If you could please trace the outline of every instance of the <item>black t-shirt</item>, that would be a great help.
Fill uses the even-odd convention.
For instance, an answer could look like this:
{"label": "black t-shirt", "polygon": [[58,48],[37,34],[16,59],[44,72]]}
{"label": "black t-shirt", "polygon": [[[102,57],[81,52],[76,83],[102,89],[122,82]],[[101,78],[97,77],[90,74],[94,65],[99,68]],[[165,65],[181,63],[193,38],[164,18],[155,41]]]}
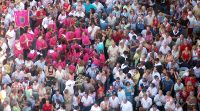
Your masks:
{"label": "black t-shirt", "polygon": [[189,23],[189,20],[188,19],[184,20],[183,18],[180,18],[179,23],[180,25],[185,27],[186,28]]}

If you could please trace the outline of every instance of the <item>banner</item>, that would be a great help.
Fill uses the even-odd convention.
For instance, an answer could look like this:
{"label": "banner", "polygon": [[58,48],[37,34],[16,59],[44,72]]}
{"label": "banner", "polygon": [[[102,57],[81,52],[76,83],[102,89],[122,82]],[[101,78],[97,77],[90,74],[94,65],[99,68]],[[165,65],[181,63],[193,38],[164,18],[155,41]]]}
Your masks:
{"label": "banner", "polygon": [[22,10],[20,11],[16,11],[14,12],[15,24],[16,26],[21,27],[29,26],[29,11],[27,10]]}

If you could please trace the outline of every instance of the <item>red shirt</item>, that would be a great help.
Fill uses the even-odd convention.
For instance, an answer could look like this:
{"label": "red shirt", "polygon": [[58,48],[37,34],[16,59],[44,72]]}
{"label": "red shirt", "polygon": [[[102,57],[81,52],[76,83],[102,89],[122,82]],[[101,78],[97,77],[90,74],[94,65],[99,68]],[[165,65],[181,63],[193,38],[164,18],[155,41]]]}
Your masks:
{"label": "red shirt", "polygon": [[[41,18],[37,18],[37,26],[41,24],[42,24],[42,19],[43,21],[44,16],[46,16],[46,12],[43,10],[39,10],[38,12],[37,10],[36,16]],[[42,18],[42,16],[43,16],[43,17]]]}
{"label": "red shirt", "polygon": [[66,3],[65,4],[64,2],[63,7],[66,11],[69,11],[70,9],[70,4]]}
{"label": "red shirt", "polygon": [[190,54],[188,53],[182,53],[182,55],[183,59],[187,61],[190,60]]}
{"label": "red shirt", "polygon": [[43,107],[43,111],[52,111],[52,107],[53,108],[51,104],[47,105],[48,104],[44,104]]}
{"label": "red shirt", "polygon": [[104,87],[99,87],[97,93],[98,91],[98,96],[101,97],[104,95]]}
{"label": "red shirt", "polygon": [[186,44],[182,44],[180,47],[180,51],[182,52],[187,46],[189,51],[190,50],[192,49],[192,48],[190,44],[184,45]]}
{"label": "red shirt", "polygon": [[[200,98],[200,93],[199,91],[198,96]],[[199,98],[198,101],[200,104],[200,100]]]}
{"label": "red shirt", "polygon": [[[39,10],[38,12],[37,10],[36,16],[38,17],[42,16],[46,16],[46,12],[43,10]],[[41,19],[43,19],[42,17]]]}
{"label": "red shirt", "polygon": [[184,92],[182,90],[180,93],[180,97],[184,100],[182,101],[186,101],[186,100],[189,95],[186,91],[185,93],[187,94],[182,93]]}
{"label": "red shirt", "polygon": [[122,34],[118,32],[117,33],[116,35],[112,35],[112,39],[116,42],[114,43],[119,43],[119,42],[122,38]]}
{"label": "red shirt", "polygon": [[190,80],[191,82],[194,87],[196,82],[196,81],[195,77],[186,77],[185,80],[185,84],[187,84]]}

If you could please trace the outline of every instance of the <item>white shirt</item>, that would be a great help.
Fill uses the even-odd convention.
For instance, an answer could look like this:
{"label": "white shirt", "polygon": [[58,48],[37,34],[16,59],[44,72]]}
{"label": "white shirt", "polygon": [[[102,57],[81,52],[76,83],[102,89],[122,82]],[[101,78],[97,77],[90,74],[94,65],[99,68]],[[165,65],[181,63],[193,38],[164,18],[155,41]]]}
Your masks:
{"label": "white shirt", "polygon": [[122,89],[122,90],[117,92],[117,93],[120,103],[123,102],[124,99],[126,99],[125,91]]}
{"label": "white shirt", "polygon": [[45,67],[45,61],[43,61],[39,60],[35,62],[34,65],[38,67],[39,68],[44,69]]}
{"label": "white shirt", "polygon": [[59,80],[61,80],[64,76],[64,70],[59,71],[58,69],[55,73],[55,78]]}
{"label": "white shirt", "polygon": [[151,15],[147,15],[145,18],[146,25],[151,25],[153,21],[154,16],[153,15],[149,16]]}
{"label": "white shirt", "polygon": [[61,13],[58,17],[59,23],[61,23],[62,24],[66,18],[66,14],[62,15]]}
{"label": "white shirt", "polygon": [[67,111],[64,109],[58,109],[58,111]]}
{"label": "white shirt", "polygon": [[116,17],[114,16],[111,18],[109,15],[107,19],[108,20],[108,24],[111,26],[115,25],[116,21]]}
{"label": "white shirt", "polygon": [[52,21],[51,17],[45,17],[42,22],[42,26],[46,29]]}
{"label": "white shirt", "polygon": [[113,47],[112,44],[110,47],[109,45],[108,52],[109,56],[116,57],[118,56],[119,49],[118,46]]}
{"label": "white shirt", "polygon": [[6,43],[4,41],[1,46],[3,52],[5,53],[8,47]]}
{"label": "white shirt", "polygon": [[82,19],[85,15],[86,14],[82,11],[77,11],[72,15],[78,17],[82,17]]}
{"label": "white shirt", "polygon": [[174,89],[175,91],[179,91],[183,89],[184,87],[184,86],[181,82],[180,85],[176,83],[175,82]]}
{"label": "white shirt", "polygon": [[37,83],[33,83],[33,87],[32,85],[34,91],[37,91],[39,87],[39,84]]}
{"label": "white shirt", "polygon": [[154,83],[157,88],[161,87],[160,86],[160,79],[159,81],[155,79],[154,80],[153,78],[152,83]]}
{"label": "white shirt", "polygon": [[19,67],[24,64],[24,60],[22,59],[17,58],[16,57],[15,62],[17,66],[18,67]]}
{"label": "white shirt", "polygon": [[166,111],[167,109],[174,110],[175,108],[175,104],[173,102],[172,104],[169,102],[167,102],[164,107]]}
{"label": "white shirt", "polygon": [[120,103],[119,99],[117,98],[119,97],[116,97],[113,99],[112,95],[109,99],[110,107],[113,108],[118,108]]}
{"label": "white shirt", "polygon": [[173,110],[176,111],[183,111],[182,107],[177,108],[177,107]]}
{"label": "white shirt", "polygon": [[154,102],[155,102],[157,106],[162,106],[165,102],[165,96],[164,95],[160,96],[158,93],[154,98]]}
{"label": "white shirt", "polygon": [[81,101],[83,104],[83,106],[91,106],[89,105],[93,104],[93,98],[92,97],[88,95],[87,99],[84,95],[81,100]]}
{"label": "white shirt", "polygon": [[73,107],[74,106],[78,106],[78,97],[74,96],[73,95],[72,102]]}
{"label": "white shirt", "polygon": [[34,0],[32,0],[30,3],[30,8],[34,7],[32,6],[37,6],[37,2]]}
{"label": "white shirt", "polygon": [[94,40],[94,38],[96,31],[100,29],[100,27],[96,26],[92,27],[91,25],[89,28],[88,26],[88,31],[90,34],[90,39],[93,40]]}
{"label": "white shirt", "polygon": [[122,74],[119,73],[121,72],[117,72],[114,76],[115,80],[118,76],[120,78],[120,82],[123,82],[125,79],[126,75],[122,72]]}
{"label": "white shirt", "polygon": [[97,106],[96,108],[94,105],[92,106],[90,111],[102,111],[101,107]]}
{"label": "white shirt", "polygon": [[133,111],[132,103],[128,101],[126,103],[122,102],[121,105],[121,111]]}
{"label": "white shirt", "polygon": [[47,7],[49,3],[51,3],[49,4],[53,3],[53,0],[42,0],[42,5],[45,7]]}
{"label": "white shirt", "polygon": [[143,108],[148,109],[151,107],[152,103],[152,99],[148,97],[147,98],[147,99],[142,98],[141,100],[141,104]]}
{"label": "white shirt", "polygon": [[200,68],[197,68],[196,65],[193,69],[194,71],[194,75],[195,73],[196,78],[200,78]]}
{"label": "white shirt", "polygon": [[157,94],[158,90],[155,86],[154,88],[149,87],[147,90],[147,92],[151,94],[151,96],[155,96]]}
{"label": "white shirt", "polygon": [[11,109],[10,105],[7,105],[4,109],[3,111],[11,111]]}
{"label": "white shirt", "polygon": [[158,76],[159,80],[161,80],[160,73],[156,71],[153,71],[152,76],[153,79],[155,76]]}
{"label": "white shirt", "polygon": [[69,12],[68,16],[75,16],[76,11],[74,10],[73,10]]}
{"label": "white shirt", "polygon": [[33,65],[33,61],[27,61],[26,59],[25,64],[25,66],[30,69],[31,69],[32,65]]}
{"label": "white shirt", "polygon": [[161,46],[159,50],[159,52],[160,52],[165,55],[171,50],[169,46],[166,47],[166,48],[163,46]]}
{"label": "white shirt", "polygon": [[112,72],[115,76],[115,74],[119,73],[119,69],[121,68],[117,67],[114,67]]}
{"label": "white shirt", "polygon": [[126,45],[124,45],[124,47],[119,46],[119,52],[121,56],[123,55],[124,51],[127,51],[128,49]]}
{"label": "white shirt", "polygon": [[92,5],[96,7],[96,11],[98,12],[105,7],[99,2],[97,3],[94,2]]}
{"label": "white shirt", "polygon": [[25,6],[23,2],[19,2],[21,3],[17,4],[15,8],[17,9],[15,10],[24,10],[25,8]]}
{"label": "white shirt", "polygon": [[4,24],[5,27],[7,28],[12,21],[14,21],[13,16],[12,18],[11,14],[7,13],[5,17]]}
{"label": "white shirt", "polygon": [[6,36],[8,36],[8,44],[10,48],[12,48],[14,43],[14,41],[16,37],[16,33],[14,29],[13,30],[9,30],[6,32]]}
{"label": "white shirt", "polygon": [[155,110],[152,108],[148,111],[160,111],[157,109]]}
{"label": "white shirt", "polygon": [[112,7],[115,1],[116,0],[106,0],[106,2],[105,2],[107,7]]}
{"label": "white shirt", "polygon": [[188,28],[193,28],[196,22],[196,18],[194,16],[190,17],[189,14],[187,17],[189,21],[189,25]]}
{"label": "white shirt", "polygon": [[75,81],[69,79],[67,82],[66,80],[65,87],[66,85],[65,90],[66,88],[69,92],[69,94],[73,95],[74,93],[74,89]]}

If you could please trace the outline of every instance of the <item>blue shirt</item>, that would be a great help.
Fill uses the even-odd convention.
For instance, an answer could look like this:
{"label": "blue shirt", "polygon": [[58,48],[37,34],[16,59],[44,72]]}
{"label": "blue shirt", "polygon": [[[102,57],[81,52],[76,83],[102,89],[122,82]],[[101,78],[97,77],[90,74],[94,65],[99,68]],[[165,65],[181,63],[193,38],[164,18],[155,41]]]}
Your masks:
{"label": "blue shirt", "polygon": [[92,8],[96,10],[96,7],[94,5],[90,4],[89,5],[85,3],[82,5],[84,5],[86,13],[90,13],[90,11]]}
{"label": "blue shirt", "polygon": [[58,100],[62,103],[64,103],[64,99],[62,95],[59,94],[59,95],[54,94],[52,97],[52,101],[55,103],[58,103],[56,101]]}
{"label": "blue shirt", "polygon": [[45,65],[45,61],[41,62],[43,61],[39,60],[37,61],[33,64],[39,68],[44,69]]}
{"label": "blue shirt", "polygon": [[124,89],[126,96],[131,96],[134,91],[134,90],[133,86],[124,86]]}
{"label": "blue shirt", "polygon": [[171,80],[166,80],[166,78],[162,81],[164,88],[164,90],[167,91],[171,91],[172,86],[173,88],[174,82],[170,79]]}
{"label": "blue shirt", "polygon": [[2,84],[8,84],[12,83],[10,76],[7,74],[6,75],[2,77]]}
{"label": "blue shirt", "polygon": [[87,74],[92,78],[96,78],[96,75],[98,71],[97,68],[93,68],[93,70],[90,66],[86,71],[86,75]]}

